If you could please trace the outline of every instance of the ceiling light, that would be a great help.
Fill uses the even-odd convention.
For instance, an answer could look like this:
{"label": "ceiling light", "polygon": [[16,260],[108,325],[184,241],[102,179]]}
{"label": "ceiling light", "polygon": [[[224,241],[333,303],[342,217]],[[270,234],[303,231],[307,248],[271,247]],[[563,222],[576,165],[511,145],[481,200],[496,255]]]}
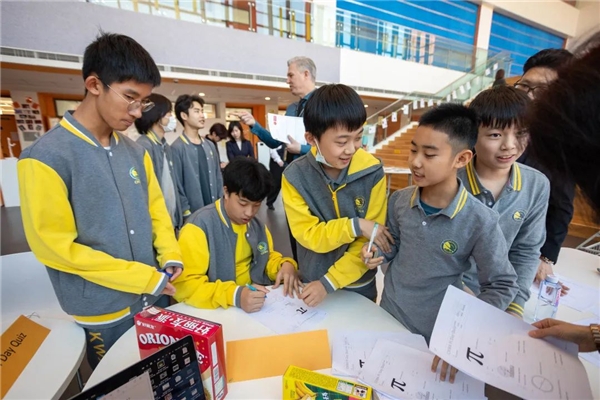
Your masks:
{"label": "ceiling light", "polygon": [[267,101],[271,100],[271,98],[269,97],[265,97],[266,102]]}
{"label": "ceiling light", "polygon": [[366,104],[365,103],[364,108],[368,108],[369,106],[370,105]]}
{"label": "ceiling light", "polygon": [[203,97],[204,95],[205,97],[205,93],[201,92],[200,91],[199,96]]}

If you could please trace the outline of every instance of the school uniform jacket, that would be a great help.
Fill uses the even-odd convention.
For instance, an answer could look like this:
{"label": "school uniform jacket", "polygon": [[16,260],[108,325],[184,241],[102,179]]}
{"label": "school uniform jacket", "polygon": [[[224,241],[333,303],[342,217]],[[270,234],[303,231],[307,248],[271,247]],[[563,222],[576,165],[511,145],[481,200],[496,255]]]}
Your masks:
{"label": "school uniform jacket", "polygon": [[[529,299],[530,295],[529,289],[534,279],[539,264],[540,250],[545,241],[546,233],[545,227],[550,189],[550,183],[544,174],[532,168],[522,164],[514,163],[507,183],[496,200],[488,189],[483,186],[478,177],[475,167],[476,161],[471,161],[467,166],[458,172],[458,176],[464,183],[468,191],[484,204],[499,214],[499,224],[506,240],[509,251],[509,259],[518,277],[517,282],[519,290],[513,302],[509,305],[507,310],[522,316],[525,302]],[[477,268],[474,264],[464,278],[464,283],[475,293],[479,293],[479,286],[477,278]]]}
{"label": "school uniform jacket", "polygon": [[166,155],[167,162],[169,166],[170,175],[175,189],[176,209],[173,224],[175,229],[181,229],[183,222],[183,212],[179,193],[181,189],[178,182],[174,167],[172,150],[163,136],[162,141],[153,131],[148,131],[147,135],[142,135],[137,139],[136,143],[144,147],[150,156],[153,164],[155,174],[160,185],[160,177],[162,177],[164,166],[164,156]]}
{"label": "school uniform jacket", "polygon": [[266,225],[255,217],[248,223],[245,238],[239,238],[232,228],[232,223],[224,209],[223,199],[220,200],[197,211],[190,216],[180,235],[179,240],[186,268],[182,274],[174,283],[177,290],[175,296],[177,300],[199,308],[227,308],[231,306],[241,307],[241,292],[243,288],[236,283],[236,246],[238,240],[247,240],[252,250],[252,258],[250,268],[251,283],[266,285],[272,284],[282,264],[287,261],[298,267],[293,259],[284,257],[274,249],[271,235]]}
{"label": "school uniform jacket", "polygon": [[148,152],[124,135],[113,132],[110,141],[110,149],[105,149],[69,112],[59,124],[22,152],[18,166],[21,206],[24,228],[28,243],[38,260],[46,266],[61,307],[81,325],[91,327],[111,327],[126,318],[131,318],[145,306],[152,304],[167,284],[168,277],[157,269],[182,265],[180,250],[174,235],[170,218]]}
{"label": "school uniform jacket", "polygon": [[390,264],[385,275],[381,306],[414,333],[422,334],[428,342],[446,290],[450,284],[463,290],[462,274],[470,269],[470,257],[475,259],[478,269],[478,279],[481,290],[478,298],[504,311],[517,294],[516,274],[508,259],[506,242],[498,224],[498,214],[473,197],[460,182],[456,196],[446,208],[432,215],[426,215],[420,203],[420,189],[413,186],[394,192],[389,201],[387,226],[395,241],[391,252],[384,255]]}
{"label": "school uniform jacket", "polygon": [[291,163],[284,171],[282,181],[282,195],[287,218],[292,233],[298,244],[298,256],[299,270],[303,280],[307,282],[319,280],[329,293],[341,288],[361,287],[372,281],[377,271],[367,269],[360,256],[361,248],[367,240],[361,236],[358,220],[362,218],[384,224],[387,209],[386,192],[386,181],[381,163],[377,158],[361,149],[354,154],[347,169],[347,175],[336,189],[315,159],[316,149],[313,148],[309,153]]}
{"label": "school uniform jacket", "polygon": [[[171,145],[174,161],[176,175],[179,183],[178,185],[183,212],[185,218],[195,211],[205,206],[201,187],[198,155],[198,151],[183,132]],[[221,171],[219,154],[214,144],[210,140],[202,139],[202,145],[205,152],[210,155],[212,162],[207,156],[207,161],[209,170],[205,172],[209,178],[209,183],[211,191],[210,195],[214,202],[223,195],[223,181]]]}

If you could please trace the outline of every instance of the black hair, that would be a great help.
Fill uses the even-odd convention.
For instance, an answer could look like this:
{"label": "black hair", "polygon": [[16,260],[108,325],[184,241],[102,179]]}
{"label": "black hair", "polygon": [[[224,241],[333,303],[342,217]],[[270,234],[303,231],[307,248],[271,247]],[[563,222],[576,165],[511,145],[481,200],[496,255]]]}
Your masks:
{"label": "black hair", "polygon": [[88,45],[85,50],[82,71],[84,80],[94,73],[105,86],[131,80],[144,84],[150,84],[154,87],[159,86],[161,82],[161,76],[157,66],[148,52],[137,42],[133,39],[124,35],[100,32],[95,41]]}
{"label": "black hair", "polygon": [[498,69],[495,75],[495,80],[504,79],[505,77],[505,70],[503,69]]}
{"label": "black hair", "polygon": [[600,153],[600,114],[597,109],[600,102],[600,40],[595,47],[589,48],[589,52],[578,59],[574,59],[568,67],[559,71],[558,79],[550,85],[545,93],[533,102],[529,121],[530,139],[529,148],[533,157],[550,176],[555,181],[566,179],[574,181],[589,202],[595,212],[596,220],[600,222]]}
{"label": "black hair", "polygon": [[179,96],[176,101],[175,108],[176,117],[183,126],[185,126],[183,118],[181,116],[181,112],[185,113],[189,116],[189,110],[193,107],[193,102],[197,102],[203,107],[205,103],[201,97],[197,95],[189,95],[185,94]]}
{"label": "black hair", "polygon": [[228,138],[232,141],[236,141],[235,140],[232,135],[233,130],[236,126],[240,131],[240,140],[243,142],[248,140],[245,138],[243,129],[241,123],[238,121],[230,121],[227,133]]}
{"label": "black hair", "polygon": [[253,158],[247,157],[237,157],[230,162],[223,170],[223,183],[229,194],[235,193],[242,197],[254,202],[258,202],[264,200],[272,190],[274,184],[270,173],[266,167]]}
{"label": "black hair", "polygon": [[220,139],[224,139],[226,138],[228,134],[227,129],[222,123],[214,123],[209,130],[209,134],[216,134]]}
{"label": "black hair", "polygon": [[460,104],[446,103],[431,109],[421,116],[419,122],[419,126],[423,126],[430,127],[437,131],[445,133],[449,136],[449,141],[455,152],[467,149],[472,150],[477,142],[479,123],[476,112]]}
{"label": "black hair", "polygon": [[557,70],[568,64],[573,59],[573,55],[568,50],[562,49],[544,49],[530,57],[525,63],[523,69],[523,74],[524,74],[531,69],[537,67],[547,68],[553,70]]}
{"label": "black hair", "polygon": [[346,129],[352,132],[357,130],[363,126],[366,120],[366,111],[362,100],[355,90],[343,84],[331,84],[325,85],[314,91],[308,100],[304,110],[303,119],[306,131],[311,133],[315,137],[319,139],[324,132],[331,128]]}
{"label": "black hair", "polygon": [[170,100],[164,96],[156,93],[153,93],[147,98],[154,103],[154,107],[147,111],[142,113],[141,117],[135,120],[135,124],[137,131],[141,134],[147,134],[154,124],[160,121],[168,113],[172,110],[172,104]]}
{"label": "black hair", "polygon": [[495,86],[495,87],[485,90],[478,94],[468,107],[476,113],[481,125],[488,128],[503,129],[513,126],[524,128],[526,115],[531,101],[525,92],[517,89],[511,86]]}

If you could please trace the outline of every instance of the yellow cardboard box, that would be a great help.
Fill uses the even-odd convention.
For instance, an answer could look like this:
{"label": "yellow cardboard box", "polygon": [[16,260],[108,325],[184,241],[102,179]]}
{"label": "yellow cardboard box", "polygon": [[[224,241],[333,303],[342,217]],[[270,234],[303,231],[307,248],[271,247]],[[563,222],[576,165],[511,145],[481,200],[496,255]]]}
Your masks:
{"label": "yellow cardboard box", "polygon": [[372,389],[365,385],[352,382],[342,379],[308,370],[290,365],[283,376],[283,400],[371,400],[372,396]]}

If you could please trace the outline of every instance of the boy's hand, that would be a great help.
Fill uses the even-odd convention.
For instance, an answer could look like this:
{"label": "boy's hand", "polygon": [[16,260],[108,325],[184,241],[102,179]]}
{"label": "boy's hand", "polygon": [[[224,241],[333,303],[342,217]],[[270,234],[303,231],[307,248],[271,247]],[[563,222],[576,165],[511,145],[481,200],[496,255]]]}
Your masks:
{"label": "boy's hand", "polygon": [[450,371],[449,382],[454,384],[456,374],[458,370],[437,356],[435,356],[433,360],[431,371],[436,373],[440,361],[442,361],[442,365],[440,373],[440,381],[446,381],[447,371],[450,366]]}
{"label": "boy's hand", "polygon": [[241,307],[245,312],[250,313],[256,312],[260,310],[264,304],[266,295],[269,291],[264,287],[260,285],[254,284],[251,286],[256,287],[257,291],[253,291],[246,287],[242,288],[241,299]]}
{"label": "boy's hand", "polygon": [[361,257],[366,266],[370,269],[375,269],[379,266],[384,262],[384,256],[374,258],[377,250],[378,250],[376,245],[372,245],[371,252],[368,252],[368,242],[361,248]]}
{"label": "boy's hand", "polygon": [[164,289],[162,290],[161,294],[164,295],[172,296],[175,294],[176,290],[176,289],[172,284],[168,282]]}
{"label": "boy's hand", "polygon": [[168,267],[163,270],[170,274],[172,276],[169,278],[169,282],[172,282],[180,276],[182,272],[182,268],[178,267]]}
{"label": "boy's hand", "polygon": [[[552,275],[554,274],[552,266],[544,261],[540,261],[536,275],[534,281],[536,283],[541,284],[541,282],[545,280],[548,275]],[[561,297],[567,295],[570,289],[570,288],[559,281],[562,287],[561,292]]]}
{"label": "boy's hand", "polygon": [[298,278],[297,272],[293,265],[289,262],[284,262],[281,267],[275,279],[275,284],[272,289],[277,289],[283,280],[283,290],[284,296],[290,295],[291,298],[294,298],[294,292],[300,297],[300,286],[301,284]]}
{"label": "boy's hand", "polygon": [[[377,233],[374,239],[374,243],[378,245],[381,250],[385,253],[389,253],[391,250],[390,244],[395,244],[394,240],[387,227],[383,225],[379,225]],[[375,221],[368,220],[360,218],[359,223],[360,227],[362,236],[369,240],[370,240],[372,233],[376,223]]]}
{"label": "boy's hand", "polygon": [[327,295],[327,291],[323,285],[320,281],[314,281],[305,285],[299,297],[301,299],[310,307],[315,307],[321,303]]}

